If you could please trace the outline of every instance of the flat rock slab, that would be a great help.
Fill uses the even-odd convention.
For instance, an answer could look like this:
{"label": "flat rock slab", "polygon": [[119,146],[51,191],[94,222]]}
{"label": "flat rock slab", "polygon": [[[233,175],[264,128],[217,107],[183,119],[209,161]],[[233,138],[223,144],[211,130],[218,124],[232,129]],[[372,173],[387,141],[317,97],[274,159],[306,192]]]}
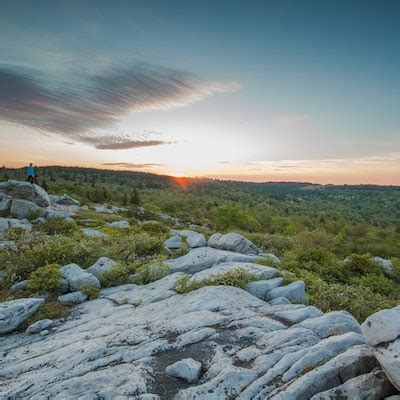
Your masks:
{"label": "flat rock slab", "polygon": [[44,299],[40,298],[25,298],[23,299],[13,300],[8,302],[0,303],[0,333],[5,333],[13,331],[15,329],[23,322],[28,318],[44,303]]}

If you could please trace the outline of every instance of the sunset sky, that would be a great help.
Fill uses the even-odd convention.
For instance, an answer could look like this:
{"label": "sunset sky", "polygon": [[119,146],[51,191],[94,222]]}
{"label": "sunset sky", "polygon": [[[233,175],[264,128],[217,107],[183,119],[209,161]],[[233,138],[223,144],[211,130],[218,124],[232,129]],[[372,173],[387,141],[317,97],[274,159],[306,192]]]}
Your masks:
{"label": "sunset sky", "polygon": [[2,0],[0,14],[0,165],[22,166],[31,161],[38,165],[60,165],[139,170],[178,176],[200,176],[257,181],[307,181],[325,183],[359,183],[400,184],[400,1],[337,0],[209,1],[172,0],[92,1],[32,1]]}

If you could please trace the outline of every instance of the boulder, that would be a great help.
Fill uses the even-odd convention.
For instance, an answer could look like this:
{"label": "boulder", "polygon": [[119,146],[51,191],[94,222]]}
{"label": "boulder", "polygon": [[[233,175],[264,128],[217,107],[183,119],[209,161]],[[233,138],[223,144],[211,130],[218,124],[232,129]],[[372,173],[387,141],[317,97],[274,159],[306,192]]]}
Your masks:
{"label": "boulder", "polygon": [[113,227],[116,228],[129,228],[130,226],[129,222],[125,220],[120,220],[122,221],[116,221],[108,223],[107,222],[107,226]]}
{"label": "boulder", "polygon": [[71,292],[75,291],[79,291],[81,286],[84,285],[92,286],[100,289],[100,283],[97,277],[86,271],[76,264],[69,264],[60,268],[60,271],[63,277],[63,278],[67,280],[69,285],[69,289]]}
{"label": "boulder", "polygon": [[203,247],[207,245],[204,235],[196,232],[194,232],[194,233],[187,236],[186,239],[188,246],[191,248]]}
{"label": "boulder", "polygon": [[384,309],[368,317],[361,325],[361,330],[368,344],[372,346],[375,346],[381,343],[390,342],[396,340],[400,335],[400,305],[391,309]]}
{"label": "boulder", "polygon": [[79,206],[80,204],[80,202],[79,201],[74,199],[68,195],[66,194],[65,194],[61,196],[55,201],[55,203],[65,205],[74,205]]}
{"label": "boulder", "polygon": [[11,204],[10,213],[14,216],[19,219],[23,219],[33,215],[38,216],[43,214],[44,213],[44,209],[36,204],[30,201],[21,199],[13,199]]}
{"label": "boulder", "polygon": [[284,297],[280,297],[273,299],[267,302],[271,305],[274,306],[274,305],[278,305],[291,304],[289,300]]}
{"label": "boulder", "polygon": [[50,319],[43,319],[45,320],[40,320],[30,325],[26,330],[27,333],[29,334],[33,334],[38,333],[44,330],[51,328],[54,324],[54,322]]}
{"label": "boulder", "polygon": [[9,197],[3,197],[5,198],[1,198],[0,203],[0,213],[6,213],[10,210],[12,199]]}
{"label": "boulder", "polygon": [[208,242],[207,241],[208,246],[216,248],[218,245],[219,240],[222,236],[222,234],[220,233],[215,233],[209,237]]}
{"label": "boulder", "polygon": [[374,346],[376,358],[386,373],[389,379],[396,388],[400,391],[400,305],[391,309],[385,309],[374,314],[368,317],[361,326],[362,332],[368,344]]}
{"label": "boulder", "polygon": [[46,209],[45,214],[44,212],[44,217],[46,220],[58,218],[67,219],[72,217],[76,215],[77,214],[73,211],[69,210],[49,209]]}
{"label": "boulder", "polygon": [[106,234],[96,229],[92,228],[84,228],[83,231],[84,235],[88,237],[103,237],[107,236]]}
{"label": "boulder", "polygon": [[388,259],[385,259],[381,257],[376,256],[372,258],[372,261],[382,269],[385,274],[389,275],[393,275],[394,271],[394,269],[392,261]]}
{"label": "boulder", "polygon": [[212,235],[209,240],[209,246],[220,249],[250,255],[257,255],[262,252],[249,240],[242,235],[237,233],[232,232],[227,234],[219,236],[217,234],[216,236]]}
{"label": "boulder", "polygon": [[164,245],[167,249],[172,250],[180,250],[182,247],[182,240],[180,236],[178,235],[176,235],[172,236],[164,241]]}
{"label": "boulder", "polygon": [[50,205],[50,199],[46,191],[38,185],[27,182],[11,180],[7,181],[0,184],[0,192],[2,192],[9,196],[13,197],[15,199],[21,199],[30,201],[36,204],[41,207],[46,207]]}
{"label": "boulder", "polygon": [[19,228],[27,230],[31,231],[30,230],[32,229],[32,225],[29,221],[25,220],[21,220],[12,218],[6,218],[0,217],[0,237],[2,237],[8,229],[13,228]]}
{"label": "boulder", "polygon": [[23,289],[28,285],[29,281],[30,280],[23,280],[16,283],[11,286],[11,290],[15,291]]}
{"label": "boulder", "polygon": [[189,383],[197,382],[200,376],[202,365],[201,363],[191,358],[187,358],[176,362],[170,365],[166,369],[166,373],[171,376],[182,379]]}
{"label": "boulder", "polygon": [[60,296],[59,295],[57,299],[59,302],[74,303],[81,303],[87,300],[88,296],[80,291],[76,291],[74,292],[68,293]]}
{"label": "boulder", "polygon": [[36,311],[43,303],[45,299],[37,298],[24,298],[22,299],[14,300],[6,302],[0,303],[0,333],[5,333],[13,331],[15,329],[23,322],[36,312]]}
{"label": "boulder", "polygon": [[93,265],[86,269],[86,271],[93,275],[98,279],[100,280],[102,275],[105,271],[111,270],[118,263],[113,260],[107,257],[100,257]]}
{"label": "boulder", "polygon": [[284,279],[282,277],[278,277],[278,278],[256,281],[251,282],[248,284],[247,291],[253,295],[263,300],[265,300],[266,296],[267,293],[274,288],[281,286],[284,282]]}
{"label": "boulder", "polygon": [[308,304],[308,297],[305,290],[305,281],[295,281],[286,286],[277,287],[269,291],[266,295],[266,299],[269,300],[281,297],[285,297],[287,299],[292,303],[297,303]]}
{"label": "boulder", "polygon": [[219,250],[209,247],[201,247],[190,250],[187,254],[176,259],[167,260],[167,264],[172,272],[184,272],[192,274],[224,262],[255,262],[258,258],[257,256],[231,252],[227,251]]}

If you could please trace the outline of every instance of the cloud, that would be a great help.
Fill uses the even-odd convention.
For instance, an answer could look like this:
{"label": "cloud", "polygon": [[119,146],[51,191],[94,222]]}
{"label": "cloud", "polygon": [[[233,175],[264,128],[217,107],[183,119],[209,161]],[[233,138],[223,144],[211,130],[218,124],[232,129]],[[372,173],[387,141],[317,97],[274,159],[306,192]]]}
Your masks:
{"label": "cloud", "polygon": [[99,136],[83,136],[80,141],[87,144],[91,145],[97,149],[108,150],[119,150],[135,148],[139,148],[156,146],[177,143],[173,141],[168,141],[148,139],[143,139],[139,138],[135,135],[101,135]]}
{"label": "cloud", "polygon": [[122,116],[131,111],[141,112],[151,110],[165,110],[178,107],[183,107],[202,100],[213,95],[238,90],[239,85],[235,82],[203,81],[187,73],[168,68],[143,64],[138,64],[129,68],[113,68],[102,74],[75,76],[42,79],[42,74],[31,70],[21,70],[14,68],[0,68],[0,119],[13,123],[35,128],[45,133],[58,135],[72,141],[90,144],[99,149],[113,149],[139,147],[164,144],[160,141],[137,142],[135,138],[127,135],[121,140],[121,136],[110,133],[106,135],[95,133],[100,129],[111,129]]}
{"label": "cloud", "polygon": [[151,169],[165,166],[165,164],[159,163],[139,163],[119,162],[106,162],[108,163],[103,163],[100,165],[106,166],[110,166],[123,167],[129,169]]}

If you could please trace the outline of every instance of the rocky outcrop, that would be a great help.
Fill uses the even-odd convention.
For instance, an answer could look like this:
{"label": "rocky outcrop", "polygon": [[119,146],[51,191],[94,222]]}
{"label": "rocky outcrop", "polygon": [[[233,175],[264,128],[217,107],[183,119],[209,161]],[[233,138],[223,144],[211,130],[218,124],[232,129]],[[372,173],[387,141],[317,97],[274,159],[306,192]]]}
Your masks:
{"label": "rocky outcrop", "polygon": [[76,264],[69,264],[59,268],[63,278],[68,282],[69,287],[69,291],[73,292],[75,291],[79,291],[81,286],[84,285],[92,286],[100,289],[100,283],[97,277],[86,271]]}
{"label": "rocky outcrop", "polygon": [[0,192],[3,192],[5,195],[10,196],[15,199],[21,199],[30,201],[41,207],[46,207],[50,205],[50,199],[46,191],[38,185],[27,182],[11,180],[6,182],[0,183]]}
{"label": "rocky outcrop", "polygon": [[241,253],[249,255],[257,255],[261,253],[260,249],[259,249],[249,240],[242,235],[234,232],[223,235],[217,233],[213,235],[209,238],[208,245],[215,248],[225,250]]}
{"label": "rocky outcrop", "polygon": [[361,326],[362,332],[368,344],[374,347],[375,356],[381,366],[386,373],[389,379],[396,388],[400,391],[400,306],[397,307],[383,310],[376,313],[367,318]]}
{"label": "rocky outcrop", "polygon": [[107,223],[107,227],[108,226],[115,228],[119,228],[123,229],[131,227],[130,226],[129,222],[125,220],[120,220],[122,221],[116,221]]}
{"label": "rocky outcrop", "polygon": [[33,215],[39,216],[43,214],[44,213],[44,209],[36,204],[30,201],[21,199],[13,199],[11,204],[10,213],[14,216],[19,219],[23,219]]}
{"label": "rocky outcrop", "polygon": [[22,220],[11,218],[6,218],[0,217],[0,238],[2,238],[8,229],[13,228],[19,228],[30,231],[32,229],[32,225],[29,221],[24,219]]}
{"label": "rocky outcrop", "polygon": [[376,256],[372,258],[372,261],[381,268],[382,268],[383,272],[388,275],[393,275],[394,271],[394,269],[392,261],[388,259],[385,259],[381,257]]}
{"label": "rocky outcrop", "polygon": [[171,230],[171,234],[179,236],[186,238],[186,241],[189,248],[194,248],[203,247],[207,245],[204,235],[192,230],[184,229],[180,230]]}
{"label": "rocky outcrop", "polygon": [[117,262],[107,257],[100,257],[93,265],[86,269],[86,271],[93,275],[98,279],[100,280],[103,273],[110,270],[117,265]]}
{"label": "rocky outcrop", "polygon": [[45,299],[39,298],[24,298],[26,299],[21,299],[0,303],[0,333],[5,333],[13,331],[15,329],[23,322],[28,318],[41,306]]}
{"label": "rocky outcrop", "polygon": [[164,241],[164,247],[169,250],[180,250],[182,247],[182,240],[180,236],[178,235],[174,235]]}

